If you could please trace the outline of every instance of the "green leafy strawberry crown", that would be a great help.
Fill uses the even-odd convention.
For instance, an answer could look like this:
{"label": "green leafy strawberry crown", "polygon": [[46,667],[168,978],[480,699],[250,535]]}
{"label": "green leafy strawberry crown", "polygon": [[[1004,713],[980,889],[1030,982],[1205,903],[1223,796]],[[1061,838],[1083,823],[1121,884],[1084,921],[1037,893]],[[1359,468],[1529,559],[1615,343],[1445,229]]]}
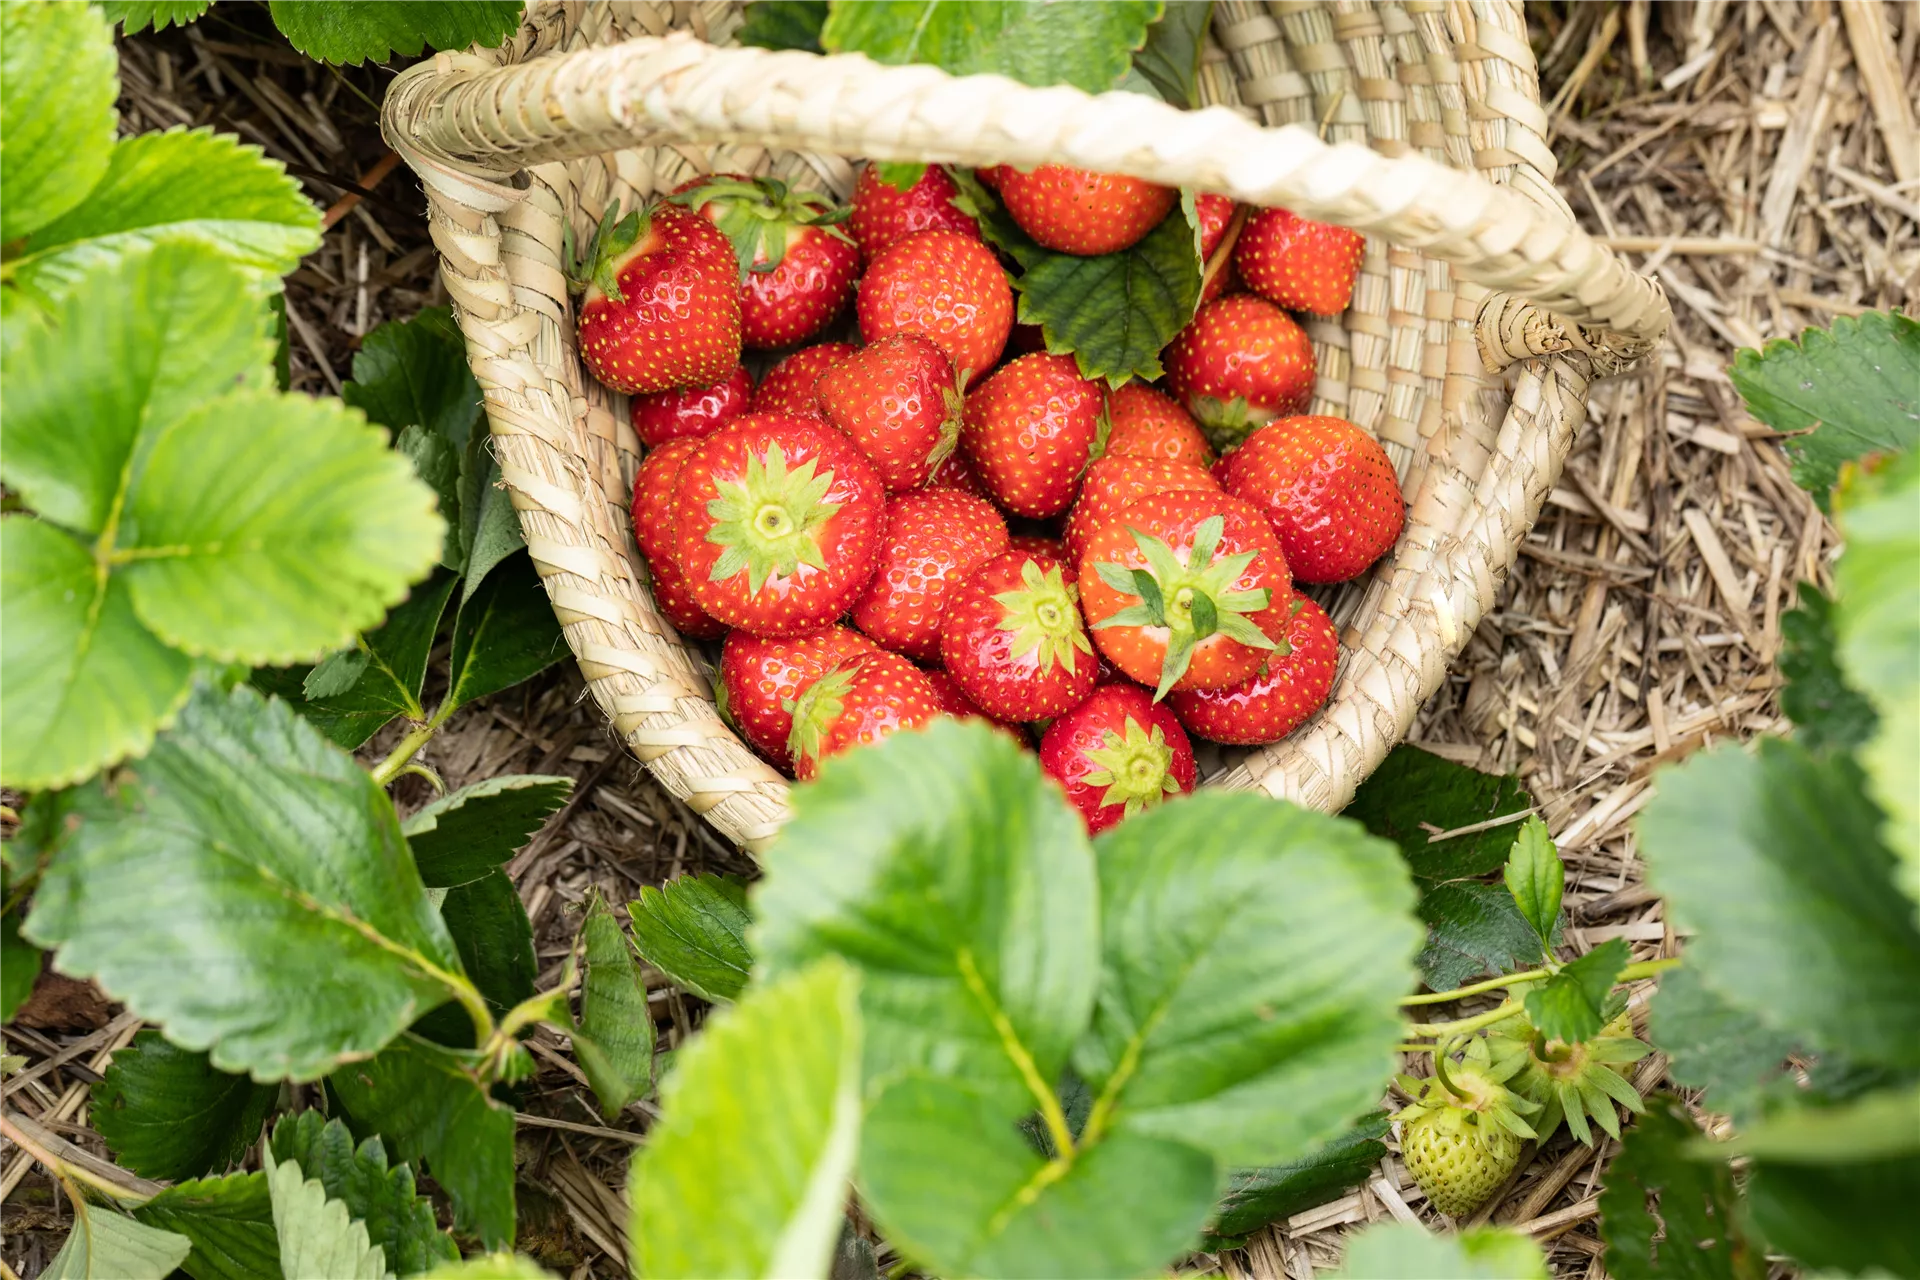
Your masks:
{"label": "green leafy strawberry crown", "polygon": [[1614,1103],[1636,1114],[1644,1112],[1644,1102],[1620,1070],[1650,1053],[1652,1048],[1633,1036],[1629,1016],[1621,1011],[1595,1038],[1571,1045],[1543,1036],[1522,1013],[1490,1027],[1485,1033],[1489,1062],[1504,1075],[1510,1089],[1541,1107],[1533,1122],[1543,1141],[1565,1120],[1569,1132],[1584,1145],[1594,1145],[1589,1117],[1613,1138],[1621,1136]]}
{"label": "green leafy strawberry crown", "polygon": [[719,176],[666,198],[671,202],[709,215],[733,247],[743,284],[751,274],[771,273],[785,260],[791,228],[814,227],[850,245],[855,242],[838,226],[850,215],[850,208],[837,208],[819,192],[793,191],[779,179]]}
{"label": "green leafy strawberry crown", "polygon": [[1435,1076],[1423,1079],[1402,1075],[1396,1081],[1413,1101],[1397,1114],[1402,1126],[1429,1126],[1448,1131],[1501,1131],[1521,1139],[1537,1139],[1540,1135],[1525,1117],[1538,1114],[1541,1106],[1507,1086],[1506,1082],[1518,1067],[1494,1063],[1483,1038],[1475,1037],[1467,1048],[1464,1062],[1450,1063],[1447,1053],[1434,1054]]}
{"label": "green leafy strawberry crown", "polygon": [[1203,434],[1219,453],[1224,454],[1234,449],[1256,430],[1280,416],[1273,411],[1254,407],[1242,396],[1224,402],[1213,397],[1197,396],[1187,406]]}
{"label": "green leafy strawberry crown", "polygon": [[1095,630],[1119,627],[1165,627],[1168,631],[1167,647],[1154,700],[1159,702],[1187,670],[1197,642],[1220,633],[1248,647],[1271,651],[1278,647],[1247,615],[1265,610],[1271,603],[1270,589],[1230,590],[1259,553],[1255,551],[1215,557],[1225,528],[1223,516],[1210,516],[1195,529],[1191,549],[1183,563],[1164,540],[1128,526],[1127,531],[1148,563],[1146,568],[1131,568],[1110,561],[1094,566],[1102,581],[1117,591],[1140,600],[1093,625]]}
{"label": "green leafy strawberry crown", "polygon": [[1012,652],[1015,658],[1035,654],[1037,665],[1046,673],[1061,665],[1070,674],[1076,674],[1082,653],[1092,662],[1094,649],[1081,621],[1077,587],[1065,582],[1062,566],[1056,565],[1043,570],[1037,562],[1029,558],[1021,566],[1021,586],[992,596],[1003,610],[998,629],[1012,632]]}
{"label": "green leafy strawberry crown", "polygon": [[792,723],[787,744],[789,756],[795,761],[818,759],[825,734],[844,712],[846,697],[851,690],[855,672],[862,659],[857,657],[818,677],[795,699],[783,699],[781,707],[791,715]]}
{"label": "green leafy strawberry crown", "polygon": [[1083,751],[1086,760],[1098,766],[1081,779],[1089,786],[1104,787],[1102,806],[1124,805],[1124,817],[1130,817],[1182,790],[1171,770],[1174,752],[1158,723],[1145,730],[1134,717],[1128,716],[1122,732],[1105,731],[1101,746]]}
{"label": "green leafy strawberry crown", "polygon": [[705,507],[712,522],[705,540],[724,549],[709,571],[709,581],[721,582],[745,570],[750,594],[757,594],[771,577],[792,577],[803,564],[823,571],[827,566],[819,540],[820,529],[843,505],[824,500],[834,481],[833,470],[817,471],[818,458],[811,458],[790,469],[783,446],[772,441],[762,454],[748,453],[742,480],[715,480],[716,495]]}
{"label": "green leafy strawberry crown", "polygon": [[618,286],[616,265],[621,257],[650,231],[653,205],[622,213],[617,199],[607,206],[583,253],[576,256],[576,246],[571,224],[563,224],[562,262],[569,283],[575,292],[581,292],[590,285],[598,288],[614,302],[625,302],[624,295]]}

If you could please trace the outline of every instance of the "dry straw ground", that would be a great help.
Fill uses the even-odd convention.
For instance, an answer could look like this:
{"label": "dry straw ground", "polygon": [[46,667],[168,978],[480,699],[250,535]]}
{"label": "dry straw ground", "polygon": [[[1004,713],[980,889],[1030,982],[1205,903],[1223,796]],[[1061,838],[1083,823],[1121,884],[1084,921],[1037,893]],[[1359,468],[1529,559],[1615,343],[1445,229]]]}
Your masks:
{"label": "dry straw ground", "polygon": [[[1825,582],[1835,538],[1808,498],[1791,484],[1776,439],[1747,416],[1724,372],[1734,350],[1868,309],[1912,305],[1920,286],[1920,152],[1912,106],[1920,94],[1920,5],[1877,0],[1629,3],[1530,4],[1565,191],[1584,223],[1665,283],[1678,319],[1670,342],[1649,366],[1597,388],[1589,424],[1504,593],[1416,727],[1415,741],[1464,764],[1523,774],[1566,856],[1574,948],[1623,936],[1640,959],[1673,953],[1678,941],[1642,882],[1631,830],[1656,768],[1720,739],[1781,731],[1773,660],[1797,581]],[[130,132],[188,124],[235,131],[285,162],[328,211],[325,244],[293,275],[287,292],[296,388],[337,393],[361,334],[440,300],[418,187],[380,143],[374,110],[392,70],[318,68],[273,37],[262,7],[223,5],[195,27],[123,41],[123,127]],[[504,772],[569,772],[580,780],[573,801],[510,866],[536,927],[543,984],[559,974],[584,899],[596,886],[616,903],[683,870],[751,870],[696,817],[661,791],[607,733],[570,665],[459,715],[425,755],[451,787]],[[519,1154],[524,1248],[573,1277],[621,1275],[624,1166],[651,1104],[604,1124],[563,1039],[543,1030],[532,1045],[542,1069],[524,1101]],[[42,982],[36,1026],[9,1028],[6,1049],[29,1063],[8,1085],[8,1105],[88,1152],[104,1151],[85,1126],[87,1086],[138,1024],[84,989]],[[1476,1220],[1516,1224],[1547,1247],[1557,1277],[1603,1277],[1596,1195],[1611,1149],[1588,1150],[1562,1135],[1535,1153]],[[1364,1189],[1264,1232],[1244,1250],[1190,1259],[1194,1274],[1301,1280],[1334,1267],[1347,1229],[1387,1217],[1439,1222],[1391,1157]],[[6,1263],[25,1278],[38,1274],[65,1233],[68,1211],[22,1151],[0,1153]],[[698,1003],[659,983],[651,997],[664,1049],[700,1019]],[[1634,1083],[1645,1092],[1662,1083],[1663,1059],[1640,1063]],[[425,784],[405,780],[402,804],[422,803]]]}

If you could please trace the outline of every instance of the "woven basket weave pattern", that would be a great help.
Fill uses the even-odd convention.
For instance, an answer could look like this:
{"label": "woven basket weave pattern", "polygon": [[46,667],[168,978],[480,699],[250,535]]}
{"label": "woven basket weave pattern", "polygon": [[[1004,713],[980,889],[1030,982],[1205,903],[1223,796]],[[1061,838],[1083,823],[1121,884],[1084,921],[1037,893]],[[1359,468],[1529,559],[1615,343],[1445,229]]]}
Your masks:
{"label": "woven basket weave pattern", "polygon": [[838,58],[708,48],[729,43],[742,18],[737,3],[534,3],[521,34],[501,51],[436,57],[396,81],[385,111],[389,140],[424,178],[445,280],[486,402],[496,452],[534,559],[593,692],[635,754],[724,834],[753,849],[770,840],[787,813],[787,783],[737,740],[713,710],[706,656],[683,645],[652,607],[626,513],[639,451],[621,400],[580,369],[561,258],[563,225],[584,238],[611,201],[630,208],[702,171],[763,172],[846,199],[861,156],[975,163],[1056,161],[1216,190],[1368,231],[1368,248],[1349,312],[1305,321],[1319,364],[1312,412],[1338,413],[1378,436],[1398,470],[1410,509],[1401,545],[1364,580],[1322,595],[1342,633],[1343,660],[1329,706],[1286,742],[1253,751],[1204,753],[1209,780],[1336,810],[1405,731],[1491,603],[1582,422],[1588,379],[1617,370],[1648,350],[1667,323],[1664,299],[1579,233],[1552,183],[1554,167],[1521,10],[1511,2],[1217,0],[1200,82],[1205,100],[1228,110],[1182,113],[1135,94],[1098,97]]}

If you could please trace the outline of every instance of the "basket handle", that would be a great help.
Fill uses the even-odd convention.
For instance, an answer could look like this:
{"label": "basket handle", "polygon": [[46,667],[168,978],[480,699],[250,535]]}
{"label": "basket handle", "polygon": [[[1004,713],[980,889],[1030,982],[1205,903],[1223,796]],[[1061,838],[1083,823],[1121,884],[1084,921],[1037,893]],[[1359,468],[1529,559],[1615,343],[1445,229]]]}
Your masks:
{"label": "basket handle", "polygon": [[1223,107],[1188,112],[1133,92],[1090,94],[1068,86],[1034,88],[992,74],[957,77],[930,66],[884,66],[859,56],[712,46],[677,32],[496,67],[470,56],[441,54],[404,72],[390,87],[382,114],[386,139],[429,183],[505,203],[515,195],[506,180],[525,167],[643,145],[726,142],[890,160],[1029,167],[1049,162],[1223,193],[1243,203],[1283,206],[1312,219],[1345,225],[1449,262],[1460,278],[1496,291],[1482,300],[1477,327],[1483,356],[1493,369],[1520,358],[1578,349],[1606,373],[1624,368],[1653,349],[1672,319],[1663,291],[1561,216],[1509,189],[1412,153],[1390,158],[1358,144],[1326,144],[1303,127],[1264,128]]}

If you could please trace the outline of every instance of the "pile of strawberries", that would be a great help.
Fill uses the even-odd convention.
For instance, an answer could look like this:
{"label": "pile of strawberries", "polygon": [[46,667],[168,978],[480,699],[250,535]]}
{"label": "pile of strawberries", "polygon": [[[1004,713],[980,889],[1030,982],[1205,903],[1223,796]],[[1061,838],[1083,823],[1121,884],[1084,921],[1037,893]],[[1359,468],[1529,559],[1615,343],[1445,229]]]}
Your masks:
{"label": "pile of strawberries", "polygon": [[[1277,742],[1323,704],[1333,681],[1339,645],[1327,615],[1295,587],[1355,578],[1395,543],[1405,518],[1396,475],[1378,443],[1344,419],[1302,415],[1314,385],[1312,345],[1288,310],[1336,314],[1347,307],[1365,245],[1360,235],[1272,209],[1239,211],[1218,195],[1197,202],[1208,272],[1198,313],[1165,349],[1166,390],[1135,382],[1113,390],[1081,377],[1073,356],[1045,352],[1038,330],[1017,324],[1008,273],[938,166],[901,191],[867,167],[847,209],[767,179],[705,176],[625,219],[606,219],[580,267],[579,349],[592,373],[631,401],[632,426],[646,447],[631,510],[659,609],[684,636],[724,640],[722,712],[769,761],[803,779],[834,754],[946,713],[988,720],[1037,751],[1094,832],[1196,784],[1189,733],[1229,745]],[[1123,252],[1174,211],[1179,193],[1130,178],[1049,166],[1027,173],[1003,167],[975,174],[1035,242],[1062,254]],[[740,356],[816,340],[852,301],[861,341],[800,345],[754,384]]]}

